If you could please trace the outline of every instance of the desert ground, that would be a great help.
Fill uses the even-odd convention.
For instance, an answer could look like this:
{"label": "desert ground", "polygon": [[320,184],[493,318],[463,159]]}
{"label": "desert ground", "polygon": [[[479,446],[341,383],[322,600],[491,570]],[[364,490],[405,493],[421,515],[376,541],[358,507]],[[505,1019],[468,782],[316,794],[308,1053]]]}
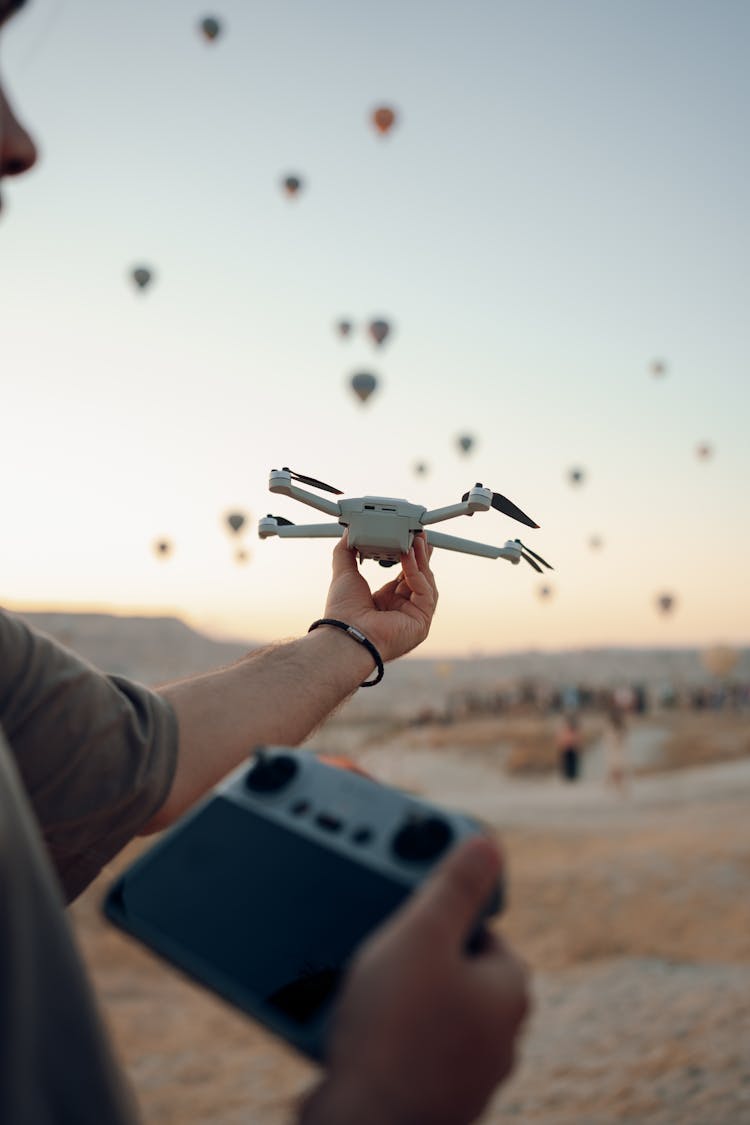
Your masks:
{"label": "desert ground", "polygon": [[[583,774],[577,782],[562,781],[555,770],[554,716],[500,714],[445,722],[393,723],[345,712],[310,740],[310,750],[347,752],[374,776],[482,818],[503,840],[509,871],[511,901],[499,925],[533,969],[533,1004],[516,1073],[494,1098],[482,1120],[487,1123],[524,1122],[548,1125],[742,1125],[750,1122],[750,711],[746,709],[654,712],[630,717],[625,746],[629,775],[624,792],[607,783],[606,730],[601,715],[584,716]],[[111,878],[149,842],[135,842],[72,908],[72,916],[120,1055],[134,1084],[147,1125],[279,1125],[295,1120],[296,1104],[316,1078],[317,1070],[227,1005],[186,981],[100,919],[99,903]]]}

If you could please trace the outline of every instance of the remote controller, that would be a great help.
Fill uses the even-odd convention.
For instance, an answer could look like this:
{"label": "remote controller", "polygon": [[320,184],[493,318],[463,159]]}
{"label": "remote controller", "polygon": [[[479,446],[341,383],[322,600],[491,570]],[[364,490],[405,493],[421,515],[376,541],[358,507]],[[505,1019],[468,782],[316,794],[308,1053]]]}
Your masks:
{"label": "remote controller", "polygon": [[[482,831],[482,825],[468,816],[443,809],[362,775],[323,763],[311,753],[277,747],[261,749],[170,830],[116,881],[103,904],[108,918],[197,981],[221,995],[315,1060],[324,1058],[328,1023],[342,975],[361,942],[419,885],[437,861],[462,839]],[[466,943],[477,937],[484,919],[502,908],[502,887],[498,887]]]}

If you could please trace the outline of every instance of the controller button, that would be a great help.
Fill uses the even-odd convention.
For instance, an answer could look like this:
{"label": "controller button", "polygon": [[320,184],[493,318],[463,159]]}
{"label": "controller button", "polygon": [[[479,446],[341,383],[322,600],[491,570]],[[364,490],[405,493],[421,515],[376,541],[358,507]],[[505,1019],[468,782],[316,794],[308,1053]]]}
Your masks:
{"label": "controller button", "polygon": [[362,845],[369,843],[373,837],[373,831],[369,828],[365,827],[361,827],[352,832],[352,840],[355,844]]}
{"label": "controller button", "polygon": [[291,781],[298,771],[298,764],[292,756],[281,754],[272,756],[262,752],[258,752],[254,763],[247,775],[245,781],[247,787],[254,792],[263,793],[270,793],[278,791],[284,787]]}
{"label": "controller button", "polygon": [[291,812],[296,816],[300,816],[306,813],[310,807],[310,803],[304,799],[295,802],[291,808]]}
{"label": "controller button", "polygon": [[435,816],[419,817],[415,816],[409,819],[405,825],[397,832],[392,844],[393,850],[399,858],[409,861],[424,862],[434,859],[444,851],[453,838],[453,831],[448,823],[441,818]]}
{"label": "controller button", "polygon": [[324,813],[320,813],[316,818],[316,823],[321,827],[328,831],[335,832],[339,831],[342,827],[342,823],[340,819],[330,814]]}

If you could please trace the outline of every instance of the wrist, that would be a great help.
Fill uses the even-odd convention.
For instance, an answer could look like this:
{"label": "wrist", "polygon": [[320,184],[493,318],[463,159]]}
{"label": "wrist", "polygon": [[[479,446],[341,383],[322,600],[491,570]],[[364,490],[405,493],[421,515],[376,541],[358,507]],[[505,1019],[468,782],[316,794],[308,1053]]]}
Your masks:
{"label": "wrist", "polygon": [[337,618],[327,616],[316,620],[309,627],[308,634],[321,627],[326,628],[338,629],[355,643],[361,645],[369,654],[375,664],[376,672],[374,677],[363,682],[358,686],[365,687],[374,686],[382,680],[384,673],[384,663],[379,651],[363,631],[356,626]]}
{"label": "wrist", "polygon": [[371,676],[376,666],[375,660],[366,648],[351,638],[345,631],[335,627],[321,626],[306,634],[305,643],[316,647],[316,660],[331,671],[335,669],[351,683],[349,690],[355,690],[363,682]]}

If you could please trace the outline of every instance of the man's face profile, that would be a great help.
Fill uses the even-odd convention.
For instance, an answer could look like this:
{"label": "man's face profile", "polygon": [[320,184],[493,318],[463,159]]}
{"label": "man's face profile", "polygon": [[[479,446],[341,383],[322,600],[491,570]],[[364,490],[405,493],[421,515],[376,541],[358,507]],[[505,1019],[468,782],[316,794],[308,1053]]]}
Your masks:
{"label": "man's face profile", "polygon": [[[7,176],[18,175],[30,169],[36,161],[37,153],[33,140],[17,118],[6,96],[0,79],[0,180]],[[23,6],[25,0],[0,0],[0,32],[7,23],[11,16]],[[2,200],[0,196],[0,211],[2,208]]]}

